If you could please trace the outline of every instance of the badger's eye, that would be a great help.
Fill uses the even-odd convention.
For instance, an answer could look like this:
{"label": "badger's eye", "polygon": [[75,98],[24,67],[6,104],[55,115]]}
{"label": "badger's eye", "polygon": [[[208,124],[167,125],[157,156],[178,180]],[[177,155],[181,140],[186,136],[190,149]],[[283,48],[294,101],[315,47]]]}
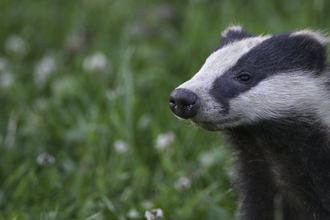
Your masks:
{"label": "badger's eye", "polygon": [[236,80],[242,83],[250,83],[252,80],[252,75],[248,72],[244,71],[242,72],[236,77],[235,78]]}

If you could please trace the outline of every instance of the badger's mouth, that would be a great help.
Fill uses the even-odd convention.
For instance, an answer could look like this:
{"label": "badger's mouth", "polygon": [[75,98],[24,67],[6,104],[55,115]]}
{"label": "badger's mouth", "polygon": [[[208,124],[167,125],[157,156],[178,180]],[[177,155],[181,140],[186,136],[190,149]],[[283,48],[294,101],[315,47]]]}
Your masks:
{"label": "badger's mouth", "polygon": [[236,118],[225,118],[214,120],[206,120],[195,118],[190,119],[191,122],[199,127],[200,127],[209,131],[220,131],[230,128],[236,127],[240,125],[242,120],[238,117],[234,117]]}

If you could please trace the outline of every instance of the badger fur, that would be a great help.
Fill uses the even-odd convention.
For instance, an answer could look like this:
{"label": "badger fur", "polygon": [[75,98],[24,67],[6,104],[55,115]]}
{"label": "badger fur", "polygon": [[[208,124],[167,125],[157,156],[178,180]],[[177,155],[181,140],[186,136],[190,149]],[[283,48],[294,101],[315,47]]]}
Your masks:
{"label": "badger fur", "polygon": [[235,26],[226,29],[222,34],[222,40],[220,44],[207,59],[205,63],[197,74],[174,90],[170,96],[170,108],[177,117],[190,120],[195,124],[205,129],[215,131],[221,131],[234,151],[236,158],[237,178],[236,182],[240,200],[240,218],[245,220],[272,219],[301,220],[321,220],[330,219],[330,74],[326,62],[326,48],[329,41],[323,34],[309,30],[271,35],[258,36],[243,31],[241,27]]}

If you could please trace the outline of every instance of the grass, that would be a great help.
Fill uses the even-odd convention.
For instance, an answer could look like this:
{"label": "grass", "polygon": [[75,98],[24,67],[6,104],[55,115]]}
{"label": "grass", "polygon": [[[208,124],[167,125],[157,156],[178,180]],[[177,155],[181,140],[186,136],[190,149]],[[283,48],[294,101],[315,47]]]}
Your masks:
{"label": "grass", "polygon": [[43,220],[58,219],[144,219],[144,211],[160,207],[166,219],[236,219],[237,197],[230,183],[234,175],[231,166],[231,153],[223,145],[221,136],[217,133],[207,132],[179,121],[172,115],[168,107],[168,95],[174,88],[197,72],[207,56],[218,45],[221,31],[230,24],[240,23],[249,31],[260,34],[305,28],[326,29],[330,27],[329,2],[325,0],[305,1],[296,0],[288,1],[226,0],[219,2],[207,0],[174,1],[128,0],[89,0],[71,1],[5,0],[0,2],[0,102],[1,106],[0,125],[0,219],[39,219]]}

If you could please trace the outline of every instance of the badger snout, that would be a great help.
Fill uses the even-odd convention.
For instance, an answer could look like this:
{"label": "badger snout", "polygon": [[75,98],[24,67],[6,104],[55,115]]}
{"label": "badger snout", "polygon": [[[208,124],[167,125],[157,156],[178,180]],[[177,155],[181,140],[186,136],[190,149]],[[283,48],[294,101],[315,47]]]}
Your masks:
{"label": "badger snout", "polygon": [[193,117],[197,114],[201,104],[200,99],[197,94],[196,94],[190,90],[187,89],[177,88],[170,94],[169,99],[169,103],[171,111],[177,116],[181,118],[188,119]]}

